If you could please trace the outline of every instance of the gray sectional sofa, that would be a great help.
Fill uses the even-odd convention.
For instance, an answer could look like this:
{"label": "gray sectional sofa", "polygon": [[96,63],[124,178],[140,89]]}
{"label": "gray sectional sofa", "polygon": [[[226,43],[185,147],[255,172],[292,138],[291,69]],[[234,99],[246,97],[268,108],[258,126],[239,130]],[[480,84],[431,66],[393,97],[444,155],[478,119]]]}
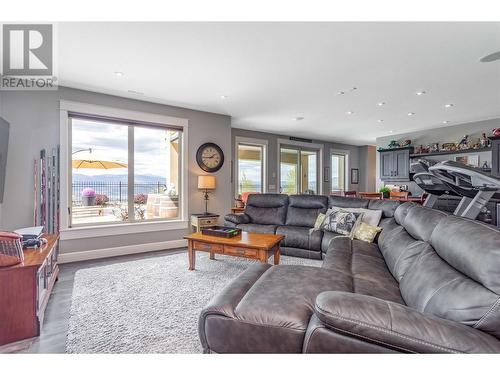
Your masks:
{"label": "gray sectional sofa", "polygon": [[226,215],[224,225],[236,227],[251,232],[284,234],[285,238],[281,245],[281,254],[308,258],[321,259],[328,248],[330,241],[335,237],[340,235],[330,232],[316,231],[309,233],[319,213],[324,213],[333,206],[347,208],[361,208],[382,210],[382,222],[393,217],[395,209],[400,205],[397,201],[389,201],[348,198],[337,196],[305,195],[266,194],[255,194],[249,196],[244,214],[234,214]]}
{"label": "gray sectional sofa", "polygon": [[[500,232],[494,227],[410,203],[395,206],[389,209],[386,202],[351,200],[330,197],[329,204],[353,206],[383,207],[385,215],[380,224],[383,229],[375,244],[342,237],[328,239],[322,267],[258,264],[252,265],[217,295],[201,313],[199,321],[199,336],[205,352],[236,353],[500,353]],[[282,206],[277,207],[276,196],[251,201],[251,206],[260,205],[274,218],[266,221],[251,207],[246,223],[238,223],[244,228],[273,229],[277,231],[288,221],[282,209],[287,200],[281,196]],[[320,252],[316,241],[306,243],[302,236],[301,242],[294,238],[287,243],[286,250],[319,257],[323,249],[324,236]],[[291,197],[292,204],[303,206],[306,200]],[[304,210],[322,210],[317,203],[309,204]],[[325,202],[324,198],[317,198],[319,202]]]}

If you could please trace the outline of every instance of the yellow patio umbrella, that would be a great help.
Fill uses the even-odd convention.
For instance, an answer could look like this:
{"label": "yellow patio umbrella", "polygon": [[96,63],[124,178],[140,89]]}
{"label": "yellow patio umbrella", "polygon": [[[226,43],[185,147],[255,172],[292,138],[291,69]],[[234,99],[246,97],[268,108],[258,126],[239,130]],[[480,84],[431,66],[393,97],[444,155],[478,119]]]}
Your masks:
{"label": "yellow patio umbrella", "polygon": [[106,169],[127,168],[127,164],[118,162],[101,160],[72,160],[72,168],[77,169]]}

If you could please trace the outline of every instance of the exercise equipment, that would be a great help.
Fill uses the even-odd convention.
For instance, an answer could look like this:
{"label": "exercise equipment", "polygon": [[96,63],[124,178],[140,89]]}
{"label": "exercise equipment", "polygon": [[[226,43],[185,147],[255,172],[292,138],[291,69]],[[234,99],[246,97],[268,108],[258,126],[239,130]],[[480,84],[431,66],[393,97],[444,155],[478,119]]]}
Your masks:
{"label": "exercise equipment", "polygon": [[449,189],[458,195],[463,197],[453,214],[466,218],[475,219],[480,212],[494,195],[500,192],[500,178],[495,177],[488,173],[482,171],[481,169],[472,167],[453,161],[444,161],[429,167],[429,171]]}
{"label": "exercise equipment", "polygon": [[413,178],[414,182],[423,190],[428,194],[423,204],[426,207],[433,208],[441,195],[461,196],[451,189],[439,178],[429,171],[429,167],[432,162],[424,159],[420,159],[411,164],[411,169],[414,173]]}

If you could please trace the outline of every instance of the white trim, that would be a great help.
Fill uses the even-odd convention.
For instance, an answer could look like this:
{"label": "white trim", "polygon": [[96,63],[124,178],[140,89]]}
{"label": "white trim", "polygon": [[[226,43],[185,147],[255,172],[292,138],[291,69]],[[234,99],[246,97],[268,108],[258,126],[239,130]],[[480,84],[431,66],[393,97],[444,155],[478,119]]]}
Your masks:
{"label": "white trim", "polygon": [[181,239],[179,240],[175,240],[151,243],[132,245],[117,247],[85,251],[65,253],[60,254],[57,262],[61,264],[81,261],[104,258],[133,254],[178,248],[187,247],[187,240]]}
{"label": "white trim", "polygon": [[[349,150],[330,148],[329,162],[330,166],[330,175],[332,170],[331,161],[331,156],[334,154],[340,155],[344,155],[345,157],[345,185],[344,190],[351,190],[350,171],[350,166],[349,168],[350,162],[351,153],[350,150]],[[332,178],[331,174],[329,177],[330,185],[330,190],[329,194],[332,192],[332,188],[331,183]],[[358,184],[359,186],[359,182],[358,180]]]}
{"label": "white trim", "polygon": [[64,229],[60,231],[61,240],[68,240],[100,237],[132,234],[137,233],[156,232],[160,231],[177,230],[185,229],[189,228],[189,221],[177,220],[175,221],[161,221],[145,222],[123,223],[106,225],[84,226]]}
{"label": "white trim", "polygon": [[[183,128],[180,145],[182,151],[182,155],[180,168],[181,190],[180,223],[188,222],[188,204],[189,200],[188,193],[188,130],[189,120],[181,118],[127,110],[111,107],[61,100],[60,106],[60,181],[61,233],[66,232],[83,230],[84,228],[69,228],[70,221],[68,212],[71,202],[71,173],[69,173],[69,156],[71,155],[70,132],[68,117],[68,111],[74,111],[79,113],[106,116],[131,120],[179,126]],[[109,231],[109,228],[119,226],[117,225],[84,227],[91,230],[95,233],[91,237],[100,236],[113,235],[115,231]],[[144,230],[143,224],[150,225],[154,223],[139,223],[135,222],[123,224],[126,229],[117,234],[137,233]],[[175,221],[173,222],[155,222],[163,227],[158,230],[184,229],[185,227],[179,228]],[[139,225],[136,229],[132,229],[135,225]],[[90,237],[90,235],[83,237],[74,237],[79,238]],[[112,232],[111,234],[97,234]],[[107,232],[102,228],[108,228]],[[153,228],[153,226],[147,228]]]}
{"label": "white trim", "polygon": [[86,114],[97,115],[129,120],[171,125],[186,127],[188,126],[188,119],[161,115],[151,113],[134,111],[117,108],[98,105],[70,101],[64,100],[60,100],[60,110],[63,110],[67,112],[76,112]]}
{"label": "white trim", "polygon": [[246,137],[236,136],[234,146],[234,154],[235,162],[233,167],[234,173],[234,194],[237,198],[238,186],[239,169],[238,166],[238,146],[240,143],[259,146],[263,146],[262,175],[262,182],[261,180],[262,188],[262,193],[267,193],[268,189],[267,184],[267,165],[268,155],[267,157],[268,149],[268,140],[264,139]]}
{"label": "white trim", "polygon": [[[323,194],[323,163],[323,155],[324,145],[317,143],[312,143],[297,141],[286,139],[278,138],[277,141],[277,192],[280,193],[281,187],[281,166],[280,162],[281,156],[280,152],[281,150],[281,145],[286,145],[293,146],[301,148],[301,147],[305,148],[314,149],[319,151],[318,159],[319,163],[318,170],[318,195]],[[300,194],[300,192],[297,193]]]}

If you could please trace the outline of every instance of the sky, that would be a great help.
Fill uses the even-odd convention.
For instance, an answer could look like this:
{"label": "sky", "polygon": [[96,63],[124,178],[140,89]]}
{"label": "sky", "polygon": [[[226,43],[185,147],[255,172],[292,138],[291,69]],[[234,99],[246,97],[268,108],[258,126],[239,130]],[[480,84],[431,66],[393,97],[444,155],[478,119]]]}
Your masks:
{"label": "sky", "polygon": [[[72,135],[73,145],[73,152],[92,148],[92,153],[85,151],[79,152],[73,155],[73,159],[115,161],[128,164],[128,131],[127,126],[76,119],[73,119]],[[168,160],[167,145],[165,141],[167,130],[142,127],[135,127],[135,142],[134,146],[135,164],[135,175],[142,175],[148,174],[167,177]],[[104,174],[127,175],[127,168],[120,168],[116,169],[78,169],[77,173],[88,175],[100,175]]]}

